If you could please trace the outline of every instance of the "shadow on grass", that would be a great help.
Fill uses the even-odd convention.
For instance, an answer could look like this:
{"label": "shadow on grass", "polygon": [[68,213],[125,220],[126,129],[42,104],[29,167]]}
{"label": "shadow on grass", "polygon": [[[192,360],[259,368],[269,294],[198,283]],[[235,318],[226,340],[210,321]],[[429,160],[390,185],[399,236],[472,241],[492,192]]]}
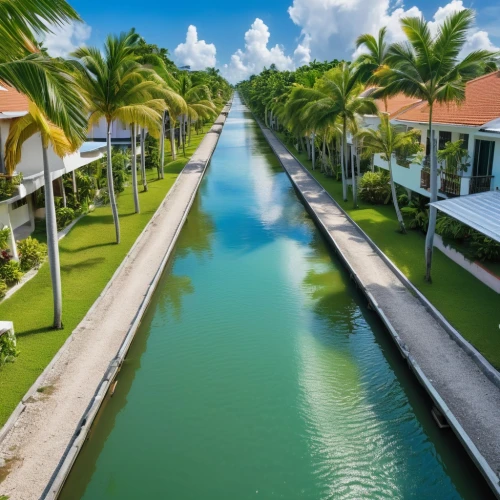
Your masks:
{"label": "shadow on grass", "polygon": [[105,261],[105,257],[94,257],[96,258],[91,258],[81,262],[68,264],[70,265],[61,266],[61,271],[66,272],[70,272],[76,269],[78,269],[90,267],[102,262]]}

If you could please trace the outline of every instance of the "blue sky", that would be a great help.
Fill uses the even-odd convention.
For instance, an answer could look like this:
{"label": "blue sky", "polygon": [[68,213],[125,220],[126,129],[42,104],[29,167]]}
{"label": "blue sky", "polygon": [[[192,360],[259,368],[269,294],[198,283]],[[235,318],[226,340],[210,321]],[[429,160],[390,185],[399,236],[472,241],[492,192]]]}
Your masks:
{"label": "blue sky", "polygon": [[[396,0],[250,0],[243,2],[236,0],[193,0],[189,2],[150,0],[144,3],[130,0],[69,0],[88,26],[71,32],[58,33],[52,40],[47,40],[49,48],[55,46],[53,52],[64,52],[67,46],[83,43],[100,45],[108,32],[119,32],[134,27],[149,41],[168,48],[176,62],[181,64],[189,60],[195,67],[214,60],[227,76],[235,80],[246,77],[273,61],[282,69],[294,67],[315,58],[350,58],[353,53],[353,40],[362,30],[375,32],[382,24],[388,24],[395,40],[399,37],[397,16],[423,13],[427,19],[432,20],[441,6],[441,18],[450,11],[472,6],[477,12],[477,27],[471,38],[470,48],[500,46],[500,5],[493,0],[482,0],[473,4],[460,0],[447,0],[437,3],[426,0],[406,1]],[[191,43],[175,52],[176,47],[185,41],[189,25],[195,26],[197,33],[191,30]],[[243,51],[231,63],[231,57],[239,48]],[[245,43],[245,35],[253,24],[253,28]],[[262,21],[254,25],[257,18]]]}

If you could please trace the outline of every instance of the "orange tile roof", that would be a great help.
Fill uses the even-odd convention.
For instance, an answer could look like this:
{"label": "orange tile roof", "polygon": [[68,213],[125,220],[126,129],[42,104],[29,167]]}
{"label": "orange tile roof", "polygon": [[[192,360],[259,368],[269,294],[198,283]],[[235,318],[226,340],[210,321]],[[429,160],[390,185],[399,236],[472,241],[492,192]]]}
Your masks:
{"label": "orange tile roof", "polygon": [[[459,104],[452,103],[448,104],[435,104],[433,110],[433,122],[446,124],[472,126],[480,126],[492,120],[500,117],[500,70],[480,77],[466,83],[465,100],[463,103]],[[424,123],[428,122],[429,116],[429,108],[426,103],[422,103],[400,114],[397,118],[402,121],[420,122]]]}
{"label": "orange tile roof", "polygon": [[375,103],[380,112],[387,112],[392,119],[399,115],[410,107],[420,102],[420,99],[412,97],[408,97],[401,93],[394,96],[389,97],[385,100],[383,99],[376,99]]}
{"label": "orange tile roof", "polygon": [[13,88],[6,85],[0,82],[0,112],[15,112],[28,111],[28,106],[29,102],[27,97],[19,92]]}

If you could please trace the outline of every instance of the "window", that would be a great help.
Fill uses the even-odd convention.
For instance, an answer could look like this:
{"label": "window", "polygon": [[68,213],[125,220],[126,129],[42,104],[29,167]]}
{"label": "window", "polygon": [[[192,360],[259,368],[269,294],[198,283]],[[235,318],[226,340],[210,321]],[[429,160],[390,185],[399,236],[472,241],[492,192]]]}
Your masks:
{"label": "window", "polygon": [[482,140],[476,139],[475,144],[474,158],[473,171],[473,176],[488,176],[492,175],[492,171],[495,141]]}
{"label": "window", "polygon": [[468,149],[469,143],[469,134],[459,134],[459,139],[462,140],[461,148]]}
{"label": "window", "polygon": [[27,198],[25,197],[11,204],[11,209],[14,210],[19,208],[27,204]]}
{"label": "window", "polygon": [[444,149],[447,142],[451,142],[451,132],[440,131],[439,134],[439,141],[438,150],[440,150]]}

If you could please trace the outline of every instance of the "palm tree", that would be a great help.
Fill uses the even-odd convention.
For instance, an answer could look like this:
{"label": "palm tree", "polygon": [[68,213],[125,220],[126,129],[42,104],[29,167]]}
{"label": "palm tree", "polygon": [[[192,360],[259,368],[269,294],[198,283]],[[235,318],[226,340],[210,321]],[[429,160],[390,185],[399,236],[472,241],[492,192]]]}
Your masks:
{"label": "palm tree", "polygon": [[[364,85],[359,80],[360,72],[346,63],[342,63],[337,67],[325,73],[323,77],[316,82],[315,88],[308,91],[311,101],[307,109],[307,122],[315,129],[322,128],[328,125],[333,125],[339,117],[342,122],[342,169],[343,199],[347,202],[347,184],[346,180],[348,164],[347,155],[347,135],[349,128],[354,134],[357,129],[357,123],[363,114],[375,114],[377,110],[375,103],[370,97],[363,96]],[[357,198],[356,175],[354,162],[352,162],[353,201],[356,208]]]}
{"label": "palm tree", "polygon": [[[465,97],[465,82],[481,73],[486,61],[491,60],[492,54],[485,50],[473,51],[461,60],[459,56],[474,20],[473,10],[466,9],[448,16],[438,30],[436,35],[432,35],[429,25],[423,18],[409,17],[401,19],[401,26],[408,40],[406,43],[397,43],[390,46],[386,60],[387,65],[377,71],[376,76],[383,84],[382,88],[373,94],[381,96],[393,95],[401,92],[408,96],[420,98],[428,103],[429,111],[429,123],[428,130],[431,153],[431,202],[437,201],[437,168],[436,143],[432,127],[432,116],[434,103],[462,102]],[[425,251],[426,263],[426,280],[431,282],[431,266],[437,209],[431,205],[429,216],[429,226],[426,239]]]}
{"label": "palm tree", "polygon": [[64,62],[53,59],[40,52],[39,45],[34,34],[41,35],[51,32],[51,26],[57,26],[72,21],[80,21],[79,17],[72,7],[64,0],[2,0],[0,4],[0,80],[24,94],[56,125],[62,128],[67,136],[73,140],[81,140],[85,138],[86,118],[79,95],[72,82]]}
{"label": "palm tree", "polygon": [[[377,83],[377,79],[375,73],[387,63],[388,47],[389,47],[386,41],[385,42],[387,27],[383,27],[379,30],[377,38],[370,34],[364,34],[359,36],[356,41],[356,48],[365,47],[369,52],[361,54],[357,59],[356,64],[361,72],[360,78],[363,82],[372,83]],[[387,111],[387,98],[384,98],[385,111]]]}
{"label": "palm tree", "polygon": [[30,103],[28,115],[13,120],[6,143],[6,151],[5,162],[7,171],[13,172],[16,166],[21,160],[22,145],[32,136],[39,133],[41,137],[44,179],[47,242],[49,263],[52,283],[54,306],[54,316],[53,327],[57,329],[62,328],[62,293],[59,258],[57,226],[53,188],[47,153],[50,144],[55,153],[61,157],[73,152],[81,145],[77,142],[71,143],[64,133],[62,129],[51,123],[34,103]]}
{"label": "palm tree", "polygon": [[210,91],[207,85],[202,83],[194,84],[187,73],[183,72],[178,79],[178,83],[175,89],[184,100],[187,107],[187,112],[180,114],[180,140],[185,154],[185,146],[186,140],[185,133],[186,125],[189,131],[191,127],[191,122],[200,119],[207,119],[216,116],[216,108],[211,99]]}
{"label": "palm tree", "polygon": [[90,112],[89,127],[105,118],[107,126],[107,182],[116,235],[116,242],[120,243],[120,228],[113,182],[111,144],[111,125],[116,119],[126,124],[135,124],[153,130],[157,128],[165,105],[163,99],[158,99],[153,96],[160,92],[159,79],[154,71],[146,68],[139,63],[135,52],[140,36],[132,30],[117,37],[111,35],[106,39],[103,55],[99,49],[90,47],[81,47],[71,54],[80,61],[72,61],[77,81]]}
{"label": "palm tree", "polygon": [[381,154],[388,164],[392,197],[401,232],[406,233],[404,222],[398,203],[395,185],[393,177],[392,162],[393,154],[399,149],[413,143],[418,137],[418,130],[414,129],[408,132],[397,132],[397,129],[391,124],[387,113],[379,113],[380,124],[377,130],[371,129],[364,129],[359,133],[358,138],[362,140],[364,150],[366,155],[370,157],[374,154]]}

